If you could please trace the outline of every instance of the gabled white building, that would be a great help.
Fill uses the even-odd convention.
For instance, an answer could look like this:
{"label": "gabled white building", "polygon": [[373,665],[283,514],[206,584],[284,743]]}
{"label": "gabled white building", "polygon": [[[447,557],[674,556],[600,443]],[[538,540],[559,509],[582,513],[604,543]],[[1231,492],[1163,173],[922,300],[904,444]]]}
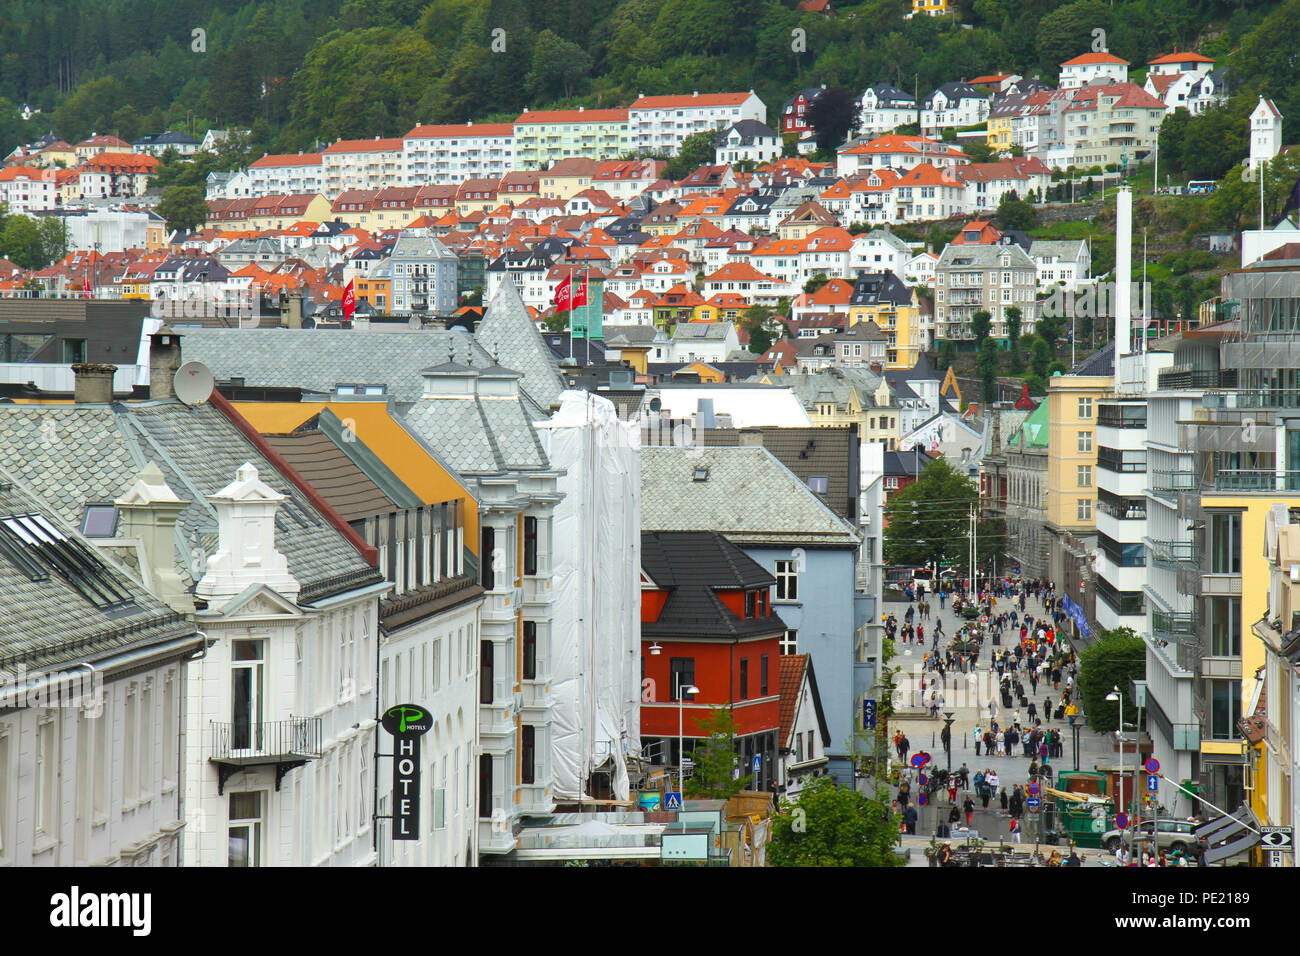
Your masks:
{"label": "gabled white building", "polygon": [[1074,89],[1095,83],[1112,84],[1128,82],[1128,62],[1105,51],[1082,54],[1062,63],[1059,76],[1059,89],[1064,90]]}
{"label": "gabled white building", "polygon": [[860,119],[859,132],[865,136],[879,135],[893,130],[900,126],[909,125],[918,121],[917,103],[914,96],[888,83],[880,83],[868,88],[860,99]]}
{"label": "gabled white building", "polygon": [[1251,141],[1250,146],[1249,167],[1255,170],[1261,163],[1270,162],[1280,152],[1282,145],[1282,128],[1283,116],[1272,101],[1261,96],[1256,107],[1250,116]]}
{"label": "gabled white building", "polygon": [[987,120],[991,106],[990,96],[963,82],[950,82],[938,87],[923,101],[920,120],[922,135],[936,135],[942,129],[977,125]]}

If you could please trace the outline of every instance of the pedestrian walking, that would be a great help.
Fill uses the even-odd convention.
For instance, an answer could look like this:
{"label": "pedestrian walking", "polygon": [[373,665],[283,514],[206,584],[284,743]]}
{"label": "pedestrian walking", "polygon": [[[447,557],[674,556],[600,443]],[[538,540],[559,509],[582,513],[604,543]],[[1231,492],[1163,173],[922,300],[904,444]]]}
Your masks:
{"label": "pedestrian walking", "polygon": [[1009,801],[1007,792],[1005,787],[1002,787],[1000,791],[1000,807],[1002,811],[1007,812],[1009,808]]}
{"label": "pedestrian walking", "polygon": [[918,812],[914,806],[908,805],[903,811],[903,819],[907,834],[911,835],[915,835],[918,816]]}
{"label": "pedestrian walking", "polygon": [[1016,844],[1021,844],[1021,837],[1019,820],[1017,818],[1013,817],[1010,822],[1009,829],[1009,834]]}
{"label": "pedestrian walking", "polygon": [[900,744],[900,755],[903,763],[906,764],[911,747],[910,742],[906,736],[904,735]]}
{"label": "pedestrian walking", "polygon": [[973,823],[974,803],[968,794],[963,805],[967,826],[970,827]]}

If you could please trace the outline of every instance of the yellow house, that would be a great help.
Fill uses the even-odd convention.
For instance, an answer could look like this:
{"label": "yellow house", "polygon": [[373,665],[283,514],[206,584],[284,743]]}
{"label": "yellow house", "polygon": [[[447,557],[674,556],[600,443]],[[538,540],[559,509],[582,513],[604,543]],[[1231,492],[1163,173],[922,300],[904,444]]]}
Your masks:
{"label": "yellow house", "polygon": [[541,173],[539,191],[542,198],[565,202],[578,193],[591,187],[600,166],[596,160],[583,157],[571,157],[559,161]]}
{"label": "yellow house", "polygon": [[322,194],[298,194],[294,195],[271,195],[259,198],[248,212],[245,228],[255,230],[280,230],[302,221],[318,223],[330,220],[330,203]]}
{"label": "yellow house", "polygon": [[909,290],[899,282],[899,290],[908,294],[908,298],[889,295],[887,291],[873,297],[854,296],[862,300],[859,304],[851,304],[848,310],[848,324],[849,328],[861,322],[873,321],[887,337],[886,366],[892,369],[909,369],[914,368],[920,355],[930,344],[924,330],[923,307],[915,289]]}
{"label": "yellow house", "polygon": [[868,381],[855,374],[856,370],[826,369],[815,373],[764,373],[760,380],[763,384],[779,384],[793,389],[803,405],[813,425],[817,427],[852,426],[856,428],[861,441],[882,442],[887,450],[897,450],[901,429],[901,411],[887,380],[882,376],[875,391],[868,391],[865,386]]}
{"label": "yellow house", "polygon": [[952,7],[949,0],[912,0],[913,16],[920,15],[938,16],[952,12]]}
{"label": "yellow house", "polygon": [[1049,539],[1049,579],[1062,583],[1062,593],[1078,600],[1080,577],[1076,572],[1080,561],[1087,560],[1096,536],[1095,510],[1097,494],[1096,475],[1097,453],[1096,439],[1097,409],[1099,401],[1108,396],[1113,384],[1113,375],[1071,375],[1055,374],[1048,382],[1048,470],[1045,514]]}

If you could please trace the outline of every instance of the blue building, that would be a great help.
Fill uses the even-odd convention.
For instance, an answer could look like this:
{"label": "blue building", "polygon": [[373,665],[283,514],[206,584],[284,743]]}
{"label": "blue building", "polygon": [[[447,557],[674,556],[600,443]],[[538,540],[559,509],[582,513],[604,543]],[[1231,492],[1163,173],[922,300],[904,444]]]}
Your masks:
{"label": "blue building", "polygon": [[773,609],[787,625],[782,642],[782,654],[811,653],[831,739],[829,770],[840,785],[852,786],[853,778],[850,756],[856,715],[870,679],[859,662],[858,633],[874,606],[856,592],[856,564],[862,539],[854,526],[829,508],[818,494],[762,446],[685,448],[656,446],[641,448],[642,531],[710,530],[720,532],[777,579],[772,591]]}

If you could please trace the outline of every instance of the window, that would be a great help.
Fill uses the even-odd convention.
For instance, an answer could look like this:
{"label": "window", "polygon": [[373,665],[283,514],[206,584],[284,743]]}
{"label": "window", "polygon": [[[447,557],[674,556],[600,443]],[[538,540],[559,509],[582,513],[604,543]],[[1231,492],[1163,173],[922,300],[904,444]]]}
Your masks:
{"label": "window", "polygon": [[521,784],[535,784],[536,729],[533,725],[522,725],[521,730]]}
{"label": "window", "polygon": [[757,591],[745,591],[745,610],[744,617],[747,619],[752,619],[757,617]]}
{"label": "window", "polygon": [[1239,597],[1213,597],[1207,599],[1208,620],[1210,635],[1210,652],[1211,656],[1239,657],[1241,653],[1241,603]]}
{"label": "window", "polygon": [[786,630],[780,639],[780,653],[783,655],[792,655],[798,653],[798,649],[797,630]]}
{"label": "window", "polygon": [[769,660],[769,655],[762,655],[760,659],[760,688],[759,690],[760,696],[767,696],[768,692]]}
{"label": "window", "polygon": [[1092,435],[1091,431],[1079,431],[1077,434],[1077,450],[1081,453],[1091,453],[1093,448]]}
{"label": "window", "polygon": [[480,559],[481,569],[481,585],[484,589],[489,591],[494,589],[494,565],[496,560],[495,529],[486,525],[482,528],[481,537]]}
{"label": "window", "polygon": [[37,837],[57,841],[59,836],[59,818],[61,809],[59,793],[59,740],[57,714],[50,712],[50,716],[39,724],[37,732],[36,770],[35,777],[35,827]]}
{"label": "window", "polygon": [[84,537],[115,537],[118,521],[118,513],[116,505],[110,504],[88,504],[84,509],[81,531]]}
{"label": "window", "polygon": [[261,865],[261,853],[263,822],[262,816],[262,791],[229,793],[228,853],[228,867],[257,867]]}
{"label": "window", "polygon": [[[259,640],[234,640],[232,644],[231,703],[231,748],[238,750],[260,749],[262,745],[262,705],[264,682],[263,641]],[[128,719],[127,734],[133,733],[134,729]]]}
{"label": "window", "polygon": [[493,700],[494,688],[494,654],[492,641],[484,640],[480,642],[480,684],[479,699],[481,704],[491,704]]}
{"label": "window", "polygon": [[371,741],[367,736],[361,739],[360,754],[357,828],[360,833],[366,832],[371,824],[370,801],[372,790],[370,780],[373,758],[371,754]]}
{"label": "window", "polygon": [[493,759],[491,755],[486,753],[479,756],[479,816],[485,818],[491,818],[492,814],[493,796]]}
{"label": "window", "polygon": [[153,740],[154,718],[152,704],[152,690],[151,681],[146,681],[141,688],[140,701],[139,750],[139,780],[143,798],[148,799],[153,789]]}
{"label": "window", "polygon": [[530,680],[536,679],[537,627],[537,621],[523,621],[523,679]]}
{"label": "window", "polygon": [[537,561],[538,529],[538,519],[533,516],[525,516],[523,520],[524,546],[523,560],[524,564],[523,574],[528,575],[536,575],[538,566]]}
{"label": "window", "polygon": [[1093,412],[1093,398],[1078,398],[1078,418],[1081,420],[1091,420]]}
{"label": "window", "polygon": [[694,685],[694,658],[670,658],[671,700],[676,701],[683,699],[681,688]]}
{"label": "window", "polygon": [[84,363],[86,360],[86,339],[64,339],[62,343],[63,347],[63,364],[71,364]]}
{"label": "window", "polygon": [[821,494],[825,494],[828,489],[828,476],[812,475],[807,480],[807,485],[814,493]]}
{"label": "window", "polygon": [[739,699],[743,700],[748,698],[748,658],[742,658],[740,662],[739,675]]}
{"label": "window", "polygon": [[775,574],[776,582],[775,601],[796,601],[798,597],[798,583],[797,560],[776,560],[775,565]]}
{"label": "window", "polygon": [[1092,499],[1077,499],[1076,515],[1077,521],[1092,521],[1093,503]]}
{"label": "window", "polygon": [[884,486],[886,490],[897,490],[899,486],[897,477],[886,476],[884,480]]}
{"label": "window", "polygon": [[1208,681],[1210,688],[1210,738],[1218,740],[1228,740],[1237,739],[1240,735],[1237,721],[1242,712],[1241,685],[1239,680],[1212,679]]}
{"label": "window", "polygon": [[1077,486],[1081,488],[1087,488],[1092,486],[1092,467],[1088,465],[1077,466]]}
{"label": "window", "polygon": [[1210,572],[1218,574],[1241,574],[1241,513],[1232,513],[1210,513],[1209,518]]}

